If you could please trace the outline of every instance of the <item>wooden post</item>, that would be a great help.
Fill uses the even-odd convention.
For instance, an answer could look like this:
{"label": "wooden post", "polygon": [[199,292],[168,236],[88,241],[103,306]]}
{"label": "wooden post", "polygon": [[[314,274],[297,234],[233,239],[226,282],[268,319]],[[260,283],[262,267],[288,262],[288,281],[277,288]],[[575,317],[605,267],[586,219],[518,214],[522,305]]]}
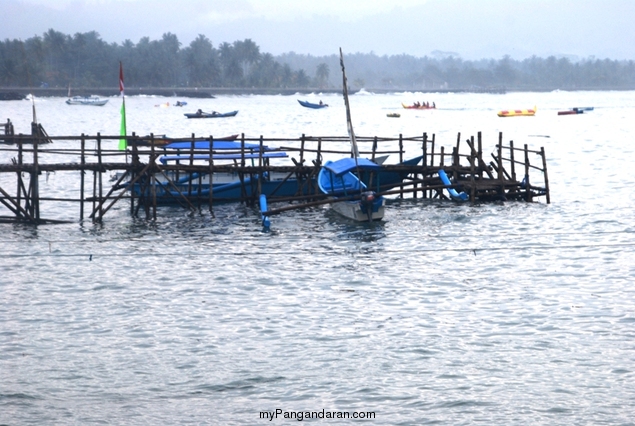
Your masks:
{"label": "wooden post", "polygon": [[84,194],[85,172],[84,168],[85,164],[85,137],[84,133],[81,134],[80,161],[81,166],[80,171],[80,222],[82,222],[84,218]]}
{"label": "wooden post", "polygon": [[[476,175],[476,153],[474,149],[474,138],[475,137],[471,136],[470,150],[470,177],[471,183],[470,198],[470,202],[473,203],[475,202],[476,188],[476,184],[475,182],[476,178],[475,173]],[[478,134],[480,139],[480,131]]]}
{"label": "wooden post", "polygon": [[515,166],[514,147],[513,140],[510,140],[510,150],[511,174],[511,178],[513,181],[517,181],[516,176]]}
{"label": "wooden post", "polygon": [[482,159],[482,137],[481,132],[477,132],[477,149],[476,154],[478,163],[476,163],[480,165],[478,167],[479,173],[479,179],[482,180],[483,178],[483,168],[480,166],[484,163]]}
{"label": "wooden post", "polygon": [[[434,155],[435,147],[435,137],[433,136],[430,153],[430,166],[434,166],[434,159],[435,153]],[[431,189],[430,188],[429,193],[430,198],[434,197],[433,196],[433,190]]]}
{"label": "wooden post", "polygon": [[544,180],[546,195],[546,200],[547,204],[550,204],[550,198],[549,181],[547,171],[546,157],[545,154],[544,147],[541,147],[540,152],[542,159],[543,166]]}
{"label": "wooden post", "polygon": [[[22,138],[17,138],[18,150],[18,164],[19,168],[17,172],[17,193],[16,191],[17,197],[16,196],[17,205],[20,206],[21,204],[21,195],[24,188],[24,182],[22,178],[22,173],[21,171],[23,163],[23,142]],[[20,216],[19,209],[16,215],[19,219]],[[26,196],[26,191],[24,191],[24,192]]]}
{"label": "wooden post", "polygon": [[39,143],[39,139],[33,134],[33,170],[31,180],[31,195],[33,210],[32,215],[33,219],[38,223],[40,219],[39,194],[39,160],[38,155]]}
{"label": "wooden post", "polygon": [[188,161],[190,171],[189,172],[189,177],[187,172],[185,175],[188,179],[188,185],[187,196],[191,201],[192,193],[192,182],[193,178],[191,168],[192,170],[193,163],[195,144],[195,134],[193,133],[192,132],[191,137],[189,155],[189,163]]}
{"label": "wooden post", "polygon": [[[102,166],[103,162],[102,139],[100,133],[98,133],[97,136],[98,164],[99,162],[99,205],[103,207],[105,201],[103,198],[103,168]],[[101,222],[103,218],[104,213],[102,207],[99,208],[99,222]]]}
{"label": "wooden post", "polygon": [[262,189],[263,169],[263,158],[264,150],[263,139],[263,135],[260,135],[259,144],[259,150],[258,177],[258,195],[259,197],[262,193]]}
{"label": "wooden post", "polygon": [[458,148],[454,147],[452,151],[452,165],[453,175],[455,182],[459,177],[458,171],[460,164],[460,162],[458,152]]}
{"label": "wooden post", "polygon": [[209,180],[208,178],[209,184],[209,209],[210,213],[214,218],[213,205],[213,137],[214,136],[210,135],[209,140],[210,141],[209,146]]}
{"label": "wooden post", "polygon": [[[403,140],[403,136],[400,132],[399,137],[399,163],[403,163],[404,153]],[[403,191],[404,187],[403,182],[399,187],[401,191],[399,194],[399,198],[402,199],[404,198],[404,193]]]}
{"label": "wooden post", "polygon": [[300,158],[300,165],[303,165],[304,163],[304,159],[305,141],[305,135],[303,134],[301,139]]}
{"label": "wooden post", "polygon": [[459,159],[460,141],[460,131],[457,136],[456,147],[456,157],[457,161],[456,165],[458,168]]}
{"label": "wooden post", "polygon": [[241,184],[241,202],[245,202],[247,194],[246,193],[246,188],[244,180],[244,176],[245,156],[244,158],[245,152],[245,141],[244,132],[241,135],[241,156],[239,176]]}
{"label": "wooden post", "polygon": [[153,142],[151,145],[151,163],[152,165],[150,171],[151,174],[150,179],[150,185],[152,197],[152,219],[156,221],[157,213],[157,202],[156,191],[157,187],[156,178],[156,172],[157,168],[156,163],[155,147]]}
{"label": "wooden post", "polygon": [[505,193],[504,180],[504,175],[502,153],[502,132],[499,132],[498,150],[497,154],[498,172],[497,176],[499,184],[499,195],[503,197]]}
{"label": "wooden post", "polygon": [[[136,141],[132,145],[132,155],[130,173],[130,183],[135,179],[137,175],[137,171],[139,168],[139,162],[138,147]],[[133,187],[130,187],[130,198],[131,202],[130,207],[130,212],[133,216],[135,212],[135,192]],[[132,132],[133,140],[136,133]],[[137,184],[140,186],[142,184]],[[127,153],[126,158],[127,160]],[[140,195],[141,198],[141,192]]]}
{"label": "wooden post", "polygon": [[378,144],[378,139],[376,135],[373,140],[372,150],[372,154],[371,159],[374,161],[376,157],[376,153]]}
{"label": "wooden post", "polygon": [[[420,179],[423,180],[425,176],[427,165],[427,134],[425,131],[422,136],[422,162],[421,173],[415,173],[414,179],[416,180]],[[427,198],[427,193],[425,189],[425,184],[422,181],[421,188],[422,188],[421,193],[422,198]]]}
{"label": "wooden post", "polygon": [[527,144],[524,144],[525,169],[525,179],[524,177],[525,185],[525,192],[526,190],[525,196],[527,202],[531,202],[532,200],[531,192],[530,188],[529,169],[530,164],[529,163],[528,147]]}

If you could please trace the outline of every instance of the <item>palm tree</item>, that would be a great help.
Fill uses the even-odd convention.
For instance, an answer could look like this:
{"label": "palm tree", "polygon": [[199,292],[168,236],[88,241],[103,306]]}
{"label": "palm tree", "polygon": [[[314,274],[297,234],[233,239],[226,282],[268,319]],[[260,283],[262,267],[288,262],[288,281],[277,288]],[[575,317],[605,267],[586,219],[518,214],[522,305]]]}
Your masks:
{"label": "palm tree", "polygon": [[255,63],[259,61],[261,57],[260,48],[250,39],[246,39],[243,41],[235,41],[233,45],[236,56],[242,67],[244,77],[248,75],[250,71],[250,67]]}
{"label": "palm tree", "polygon": [[316,81],[317,81],[320,88],[325,88],[323,87],[327,84],[330,73],[329,66],[325,63],[320,63],[317,68],[316,73]]}
{"label": "palm tree", "polygon": [[185,63],[187,67],[187,72],[191,84],[197,86],[211,86],[220,83],[220,71],[217,59],[217,52],[213,47],[212,42],[205,36],[201,34],[185,49],[184,53]]}

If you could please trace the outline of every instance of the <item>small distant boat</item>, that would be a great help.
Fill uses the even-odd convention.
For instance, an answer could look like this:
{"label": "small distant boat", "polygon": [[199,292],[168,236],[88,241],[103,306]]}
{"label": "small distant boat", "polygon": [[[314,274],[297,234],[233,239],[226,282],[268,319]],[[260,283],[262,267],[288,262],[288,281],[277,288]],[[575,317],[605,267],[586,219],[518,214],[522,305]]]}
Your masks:
{"label": "small distant boat", "polygon": [[396,113],[389,113],[388,112],[387,117],[399,118],[400,116],[400,114]]}
{"label": "small distant boat", "polygon": [[195,113],[187,113],[183,114],[189,119],[202,118],[215,118],[232,117],[237,115],[238,110],[230,112],[225,113],[221,113],[214,111],[210,113],[199,111]]}
{"label": "small distant boat", "polygon": [[534,116],[537,110],[536,106],[532,109],[514,110],[503,110],[498,112],[498,116],[501,117],[524,116]]}
{"label": "small distant boat", "polygon": [[575,115],[584,113],[584,111],[593,111],[594,107],[575,107],[565,111],[560,111],[559,110],[558,115]]}
{"label": "small distant boat", "polygon": [[402,102],[402,107],[406,109],[416,109],[421,110],[436,109],[436,105],[434,102],[432,105],[428,105],[422,104],[418,105],[412,104],[414,105],[406,105],[403,103]]}
{"label": "small distant boat", "polygon": [[328,104],[324,104],[321,100],[319,104],[312,103],[305,101],[298,100],[299,103],[304,107],[316,109],[325,108],[323,107],[328,107]]}
{"label": "small distant boat", "polygon": [[563,111],[559,111],[558,110],[557,115],[574,115],[581,114],[585,111],[582,110],[572,109],[570,110]]}
{"label": "small distant boat", "polygon": [[66,100],[66,104],[71,105],[84,105],[101,106],[105,105],[108,101],[108,99],[102,99],[96,96],[75,96]]}
{"label": "small distant boat", "polygon": [[169,107],[171,103],[167,102],[166,103],[158,104],[155,105],[155,107]]}
{"label": "small distant boat", "polygon": [[369,189],[355,172],[359,171],[374,172],[377,177],[382,167],[369,159],[358,157],[356,158],[345,158],[335,161],[327,161],[320,170],[317,180],[318,186],[322,192],[328,195],[333,199],[332,208],[341,215],[358,222],[379,220],[383,219],[385,201],[384,197]]}
{"label": "small distant boat", "polygon": [[187,102],[181,101],[177,101],[174,105],[174,106],[181,107],[187,105]]}

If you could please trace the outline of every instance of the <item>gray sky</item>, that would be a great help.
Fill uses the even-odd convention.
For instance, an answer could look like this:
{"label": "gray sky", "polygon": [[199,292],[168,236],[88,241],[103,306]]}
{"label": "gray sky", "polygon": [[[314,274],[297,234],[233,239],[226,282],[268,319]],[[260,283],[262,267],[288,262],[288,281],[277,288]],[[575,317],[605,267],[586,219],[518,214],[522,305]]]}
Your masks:
{"label": "gray sky", "polygon": [[518,60],[531,56],[570,55],[574,58],[635,59],[635,0],[179,0],[0,0],[0,16],[4,17],[0,30],[0,39],[27,39],[52,29],[70,35],[80,32],[97,31],[106,42],[120,43],[127,39],[136,44],[141,37],[148,36],[152,40],[160,39],[164,33],[172,32],[185,47],[199,34],[207,36],[216,48],[221,43],[251,38],[263,51],[276,55],[289,52],[317,55],[337,54],[340,46],[347,53],[375,53],[379,55],[407,54],[417,56],[431,56],[435,51],[452,52],[464,59],[500,58],[506,54]]}

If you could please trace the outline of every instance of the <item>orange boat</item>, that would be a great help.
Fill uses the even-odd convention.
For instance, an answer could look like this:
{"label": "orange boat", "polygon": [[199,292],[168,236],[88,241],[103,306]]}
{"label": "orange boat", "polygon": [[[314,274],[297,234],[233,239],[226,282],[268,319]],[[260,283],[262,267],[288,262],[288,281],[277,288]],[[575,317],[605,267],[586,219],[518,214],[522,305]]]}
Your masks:
{"label": "orange boat", "polygon": [[526,116],[534,116],[537,110],[536,106],[532,109],[516,110],[507,110],[499,111],[498,114],[499,117]]}

